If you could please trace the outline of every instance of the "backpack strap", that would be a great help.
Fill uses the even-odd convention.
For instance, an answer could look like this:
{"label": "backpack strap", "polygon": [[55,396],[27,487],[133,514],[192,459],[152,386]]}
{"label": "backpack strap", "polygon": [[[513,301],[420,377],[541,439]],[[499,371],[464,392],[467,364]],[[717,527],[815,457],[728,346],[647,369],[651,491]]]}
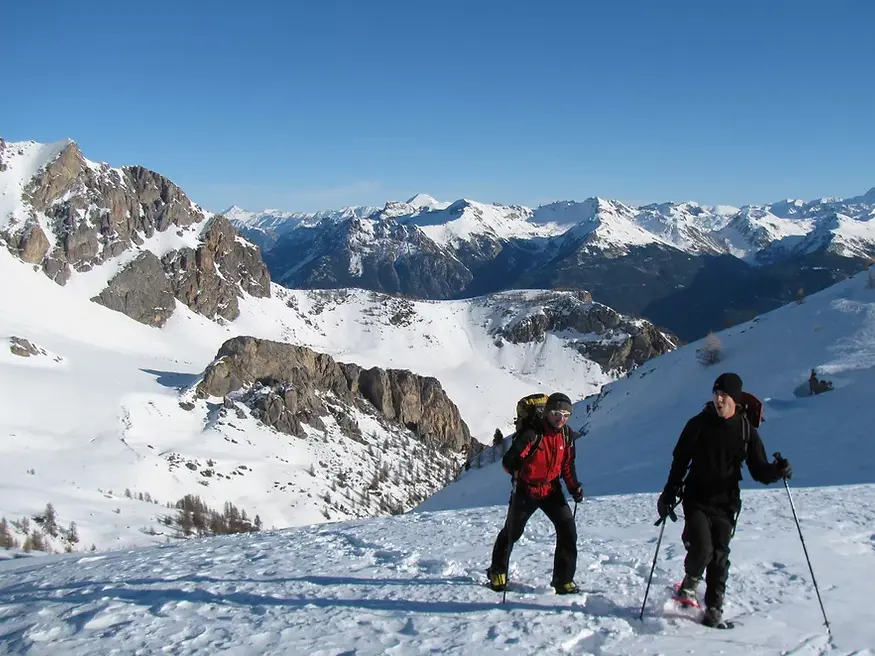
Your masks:
{"label": "backpack strap", "polygon": [[527,455],[523,460],[524,462],[530,459],[534,454],[539,447],[544,435],[543,431],[538,429],[533,426],[532,429],[535,433],[535,438]]}
{"label": "backpack strap", "polygon": [[742,428],[742,438],[743,448],[742,463],[747,460],[747,454],[750,437],[751,426],[750,421],[745,411],[741,414]]}

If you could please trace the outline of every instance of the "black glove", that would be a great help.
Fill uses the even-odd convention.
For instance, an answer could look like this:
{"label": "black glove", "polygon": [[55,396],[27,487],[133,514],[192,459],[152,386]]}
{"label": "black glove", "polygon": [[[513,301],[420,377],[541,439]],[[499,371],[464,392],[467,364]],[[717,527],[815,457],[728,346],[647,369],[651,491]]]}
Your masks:
{"label": "black glove", "polygon": [[657,503],[657,510],[660,520],[663,521],[668,515],[673,521],[677,521],[677,517],[673,509],[676,505],[676,493],[666,489],[659,497]]}
{"label": "black glove", "polygon": [[582,486],[578,485],[576,488],[569,490],[570,493],[573,499],[576,503],[582,503],[584,498],[583,489],[582,491]]}
{"label": "black glove", "polygon": [[775,453],[773,463],[777,476],[782,479],[790,479],[792,476],[792,468],[790,462],[786,459],[782,457],[780,453]]}

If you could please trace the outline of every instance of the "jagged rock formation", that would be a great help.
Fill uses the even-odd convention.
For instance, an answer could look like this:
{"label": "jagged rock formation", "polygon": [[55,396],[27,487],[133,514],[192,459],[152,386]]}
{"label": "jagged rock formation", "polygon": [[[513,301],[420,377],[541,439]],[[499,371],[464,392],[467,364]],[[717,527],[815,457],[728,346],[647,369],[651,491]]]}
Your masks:
{"label": "jagged rock formation", "polygon": [[[41,266],[47,276],[64,286],[74,271],[85,272],[137,248],[143,251],[122,267],[106,288],[91,299],[153,327],[163,325],[175,309],[174,297],[201,315],[232,320],[239,315],[238,298],[244,293],[259,297],[270,296],[270,277],[258,247],[244,240],[225,217],[209,215],[191,201],[178,186],[163,176],[139,166],[116,168],[88,161],[75,143],[70,142],[39,170],[21,190],[21,203],[27,218],[19,224],[12,223],[0,236],[7,242],[7,248],[26,262]],[[151,248],[146,242],[162,232],[162,244]]]}
{"label": "jagged rock formation", "polygon": [[9,338],[10,348],[11,353],[20,357],[29,357],[44,354],[46,353],[37,347],[31,342],[24,338],[14,336]]}
{"label": "jagged rock formation", "polygon": [[164,325],[175,309],[175,297],[159,258],[149,251],[142,253],[119,272],[99,295],[95,296],[92,300],[114,310],[121,312],[138,321],[147,325],[160,327]]}
{"label": "jagged rock formation", "polygon": [[199,397],[225,397],[236,392],[244,402],[256,412],[259,419],[281,431],[301,437],[305,436],[302,423],[321,429],[326,428],[320,418],[332,414],[344,430],[354,434],[359,430],[354,419],[343,409],[354,407],[366,412],[377,412],[386,421],[402,424],[418,436],[420,440],[444,453],[467,453],[472,447],[471,435],[457,408],[435,378],[419,376],[405,370],[364,369],[356,364],[339,363],[329,356],[301,346],[250,337],[235,337],[224,343],[196,388]]}
{"label": "jagged rock formation", "polygon": [[[657,328],[648,321],[629,318],[602,304],[594,302],[587,291],[556,291],[525,295],[510,293],[497,294],[493,297],[509,304],[518,296],[517,302],[520,306],[511,313],[512,319],[494,331],[498,337],[512,343],[543,342],[548,332],[568,334],[567,345],[599,364],[606,373],[621,374],[630,371],[650,359],[677,348],[678,338]],[[573,337],[575,332],[581,337]]]}
{"label": "jagged rock formation", "polygon": [[201,236],[201,243],[197,249],[185,248],[170,253],[163,258],[162,263],[169,278],[175,297],[196,312],[209,317],[220,316],[230,321],[239,316],[238,298],[241,291],[256,297],[266,297],[270,295],[270,277],[257,247],[241,238],[231,224],[221,216],[210,219]]}

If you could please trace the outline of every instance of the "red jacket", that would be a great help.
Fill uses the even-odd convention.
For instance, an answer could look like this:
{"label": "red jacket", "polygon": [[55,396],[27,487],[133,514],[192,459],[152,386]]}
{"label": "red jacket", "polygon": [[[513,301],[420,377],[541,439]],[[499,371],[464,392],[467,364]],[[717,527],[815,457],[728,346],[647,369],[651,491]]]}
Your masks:
{"label": "red jacket", "polygon": [[557,430],[544,421],[542,428],[543,434],[539,442],[537,432],[530,427],[517,434],[503,459],[503,463],[506,469],[512,472],[518,472],[518,480],[524,484],[530,496],[539,499],[546,497],[555,487],[561,477],[569,491],[576,490],[580,485],[577,477],[575,463],[575,446],[569,429],[565,428]]}

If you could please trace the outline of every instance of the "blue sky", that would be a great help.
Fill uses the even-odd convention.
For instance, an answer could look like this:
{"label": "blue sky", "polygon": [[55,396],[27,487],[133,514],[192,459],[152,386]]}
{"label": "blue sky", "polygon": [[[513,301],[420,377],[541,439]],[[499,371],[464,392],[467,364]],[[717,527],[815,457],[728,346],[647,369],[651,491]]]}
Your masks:
{"label": "blue sky", "polygon": [[445,201],[460,198],[532,205],[595,195],[635,202],[682,200],[741,205],[790,197],[853,196],[875,186],[875,38],[875,2],[789,0],[570,2],[499,0],[260,2],[230,4],[156,1],[148,3],[42,1],[6,7],[1,73],[0,135],[10,140],[75,138],[88,158],[116,165],[140,164],[170,177],[197,202],[217,212],[230,205],[304,210],[383,202],[425,192]]}

